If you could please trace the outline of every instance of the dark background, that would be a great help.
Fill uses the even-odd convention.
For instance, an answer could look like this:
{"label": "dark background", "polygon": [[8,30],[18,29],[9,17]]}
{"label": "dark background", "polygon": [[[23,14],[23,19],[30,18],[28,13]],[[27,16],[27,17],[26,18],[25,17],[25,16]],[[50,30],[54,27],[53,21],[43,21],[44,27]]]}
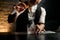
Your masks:
{"label": "dark background", "polygon": [[54,30],[58,29],[58,28],[60,25],[60,14],[59,9],[60,9],[59,5],[59,1],[55,0],[45,0],[44,4],[46,8],[46,29],[50,30]]}
{"label": "dark background", "polygon": [[48,21],[49,20],[59,20],[60,15],[59,14],[59,2],[56,0],[45,0],[45,4],[47,13],[48,18],[47,16]]}

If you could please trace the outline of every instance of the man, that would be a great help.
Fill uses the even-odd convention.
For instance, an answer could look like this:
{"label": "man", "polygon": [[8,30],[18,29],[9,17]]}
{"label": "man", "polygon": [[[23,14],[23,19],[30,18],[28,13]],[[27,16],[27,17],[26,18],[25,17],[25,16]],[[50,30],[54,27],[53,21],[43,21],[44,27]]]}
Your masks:
{"label": "man", "polygon": [[[11,13],[10,16],[8,16],[8,22],[11,23],[14,21],[16,25],[16,32],[27,32],[27,27],[28,27],[28,32],[30,30],[30,32],[34,31],[35,27],[37,27],[37,32],[39,32],[39,31],[42,32],[42,31],[45,31],[45,30],[44,28],[45,26],[44,23],[45,23],[45,15],[46,15],[46,12],[45,9],[43,7],[38,6],[41,1],[41,0],[29,0],[29,1],[28,0],[27,1],[25,1],[25,4],[23,2],[22,5],[24,5],[25,7],[22,6],[22,7],[20,7],[21,6],[20,2],[19,5],[17,5],[17,7],[15,6],[15,9],[17,9]],[[26,2],[29,4],[26,4]],[[22,8],[24,8],[22,9]],[[25,9],[23,10],[23,9]],[[25,4],[26,4],[26,5]],[[26,6],[27,5],[27,6]],[[22,10],[21,10],[22,9]],[[17,11],[16,11],[17,10]],[[13,16],[14,15],[14,16]]]}

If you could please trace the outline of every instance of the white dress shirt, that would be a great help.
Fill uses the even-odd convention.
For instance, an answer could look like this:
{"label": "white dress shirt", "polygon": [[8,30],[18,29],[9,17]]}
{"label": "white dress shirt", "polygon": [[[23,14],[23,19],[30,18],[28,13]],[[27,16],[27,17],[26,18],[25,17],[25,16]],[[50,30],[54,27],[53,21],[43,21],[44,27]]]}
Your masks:
{"label": "white dress shirt", "polygon": [[46,23],[45,22],[46,10],[42,7],[41,6],[41,10],[42,12],[40,17],[40,21],[38,22],[42,23]]}

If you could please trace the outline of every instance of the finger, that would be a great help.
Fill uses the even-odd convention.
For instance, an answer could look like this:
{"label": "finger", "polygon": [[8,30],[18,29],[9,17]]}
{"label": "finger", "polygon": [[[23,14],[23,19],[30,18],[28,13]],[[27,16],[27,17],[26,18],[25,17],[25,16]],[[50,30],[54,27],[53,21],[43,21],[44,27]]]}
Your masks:
{"label": "finger", "polygon": [[39,33],[40,31],[40,34],[43,30],[44,33],[45,29],[40,29]]}
{"label": "finger", "polygon": [[41,30],[38,29],[34,32],[37,33]]}
{"label": "finger", "polygon": [[14,9],[16,9],[16,6],[14,6]]}
{"label": "finger", "polygon": [[44,33],[46,31],[44,28]]}

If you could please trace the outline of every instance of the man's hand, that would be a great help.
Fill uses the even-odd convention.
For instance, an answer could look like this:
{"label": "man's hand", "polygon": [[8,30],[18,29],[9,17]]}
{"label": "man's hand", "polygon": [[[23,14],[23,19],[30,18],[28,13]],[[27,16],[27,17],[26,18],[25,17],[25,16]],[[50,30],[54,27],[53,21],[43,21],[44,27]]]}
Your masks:
{"label": "man's hand", "polygon": [[41,32],[40,33],[45,31],[44,27],[46,26],[43,24],[38,25],[37,23],[36,27],[37,25],[37,32]]}

